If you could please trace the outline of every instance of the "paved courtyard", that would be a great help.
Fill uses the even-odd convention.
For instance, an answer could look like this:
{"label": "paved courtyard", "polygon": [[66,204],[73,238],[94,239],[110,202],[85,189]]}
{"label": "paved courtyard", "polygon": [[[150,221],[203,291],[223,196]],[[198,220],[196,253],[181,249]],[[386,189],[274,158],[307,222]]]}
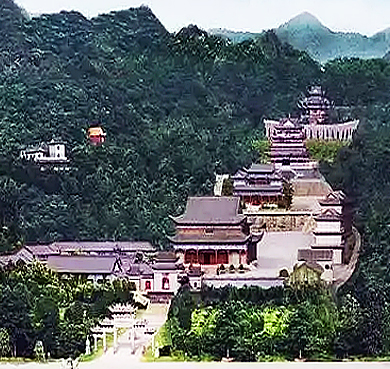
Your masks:
{"label": "paved courtyard", "polygon": [[[194,362],[170,362],[148,363],[137,362],[126,359],[126,357],[118,356],[112,358],[109,363],[103,362],[98,360],[91,363],[81,363],[79,368],[110,369],[140,368],[147,369],[177,369],[181,368],[192,369],[207,369],[224,368],[229,367],[230,369],[237,368],[272,369],[277,369],[281,368],[286,369],[299,369],[318,368],[331,369],[335,368],[346,369],[390,369],[390,363],[386,362],[332,362],[328,363],[320,362],[316,363],[310,362],[283,362],[251,363],[242,363]],[[0,368],[9,369],[61,369],[59,363],[44,364],[34,363],[29,363],[25,364],[0,364]]]}
{"label": "paved courtyard", "polygon": [[279,271],[284,268],[290,271],[297,262],[298,249],[310,248],[310,247],[314,242],[314,236],[311,234],[307,234],[297,231],[293,231],[289,232],[266,232],[262,240],[258,243],[257,256],[257,269],[256,274],[261,277],[272,278],[279,276]]}

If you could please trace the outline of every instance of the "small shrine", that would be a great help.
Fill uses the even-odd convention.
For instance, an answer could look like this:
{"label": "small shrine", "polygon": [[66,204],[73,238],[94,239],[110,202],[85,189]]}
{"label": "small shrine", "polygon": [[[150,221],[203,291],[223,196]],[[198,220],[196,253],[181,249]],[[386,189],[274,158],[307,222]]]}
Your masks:
{"label": "small shrine", "polygon": [[102,145],[106,140],[106,134],[100,126],[96,126],[94,127],[90,127],[88,130],[88,136],[90,144],[97,146]]}

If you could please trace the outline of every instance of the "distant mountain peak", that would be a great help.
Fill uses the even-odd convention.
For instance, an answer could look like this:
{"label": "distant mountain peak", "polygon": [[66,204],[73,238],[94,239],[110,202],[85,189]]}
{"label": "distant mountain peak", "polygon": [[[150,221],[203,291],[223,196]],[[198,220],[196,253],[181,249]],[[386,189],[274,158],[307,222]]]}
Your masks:
{"label": "distant mountain peak", "polygon": [[208,36],[207,32],[201,29],[198,26],[191,24],[186,27],[183,27],[177,34],[177,36],[182,37],[188,38],[192,38],[207,37]]}
{"label": "distant mountain peak", "polygon": [[309,26],[313,27],[326,28],[315,16],[308,12],[303,12],[294,17],[280,27],[287,28],[301,26]]}

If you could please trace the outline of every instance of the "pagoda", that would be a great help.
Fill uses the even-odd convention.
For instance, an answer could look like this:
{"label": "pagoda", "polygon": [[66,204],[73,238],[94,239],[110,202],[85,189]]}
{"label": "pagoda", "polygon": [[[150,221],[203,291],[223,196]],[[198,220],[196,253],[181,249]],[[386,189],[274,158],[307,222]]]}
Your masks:
{"label": "pagoda", "polygon": [[198,265],[202,266],[224,264],[238,266],[241,264],[246,264],[256,259],[256,247],[261,235],[255,235],[250,233],[250,225],[247,217],[239,212],[240,208],[240,197],[190,197],[187,202],[187,208],[183,215],[176,217],[171,217],[175,225],[176,233],[174,237],[169,238],[170,242],[181,262],[187,267],[191,265]]}
{"label": "pagoda", "polygon": [[237,171],[232,178],[233,182],[233,196],[240,196],[240,197],[245,205],[253,205],[276,204],[283,199],[283,186],[282,179],[275,171],[274,164],[252,164],[249,169],[243,168]]}
{"label": "pagoda", "polygon": [[330,101],[326,96],[321,86],[312,86],[308,91],[308,96],[305,97],[298,102],[298,106],[301,110],[301,119],[302,123],[308,123],[312,125],[319,124],[324,124],[329,123],[329,114],[332,108],[333,110],[333,105]]}
{"label": "pagoda", "polygon": [[277,170],[282,166],[291,166],[299,168],[310,167],[310,159],[304,143],[305,137],[302,127],[296,119],[286,118],[288,119],[282,119],[279,124],[275,126],[271,138],[271,160]]}

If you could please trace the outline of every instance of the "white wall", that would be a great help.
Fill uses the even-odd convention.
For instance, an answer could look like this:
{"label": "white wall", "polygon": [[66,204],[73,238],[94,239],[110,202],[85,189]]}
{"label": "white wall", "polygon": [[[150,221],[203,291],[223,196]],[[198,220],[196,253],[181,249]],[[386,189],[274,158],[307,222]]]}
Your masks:
{"label": "white wall", "polygon": [[338,222],[334,221],[317,221],[317,227],[316,231],[319,232],[332,232],[334,233],[341,232],[341,223],[339,220]]}
{"label": "white wall", "polygon": [[238,266],[240,264],[239,259],[239,252],[237,251],[230,251],[228,257],[229,265],[234,264],[232,265]]}
{"label": "white wall", "polygon": [[[167,271],[155,271],[154,273],[154,277],[153,282],[154,292],[172,292],[176,293],[179,287],[179,284],[177,278],[177,272]],[[162,288],[162,284],[164,276],[167,276],[169,280],[169,289],[167,290]]]}
{"label": "white wall", "polygon": [[49,144],[49,157],[53,158],[64,159],[66,158],[65,153],[65,145],[63,144]]}
{"label": "white wall", "polygon": [[201,277],[189,277],[190,286],[194,289],[196,290],[200,290],[201,288]]}
{"label": "white wall", "polygon": [[339,235],[315,235],[315,246],[340,246],[342,242],[342,238],[341,234]]}
{"label": "white wall", "polygon": [[344,250],[340,249],[337,249],[339,250],[334,250],[333,257],[333,263],[336,264],[342,264],[342,251]]}

